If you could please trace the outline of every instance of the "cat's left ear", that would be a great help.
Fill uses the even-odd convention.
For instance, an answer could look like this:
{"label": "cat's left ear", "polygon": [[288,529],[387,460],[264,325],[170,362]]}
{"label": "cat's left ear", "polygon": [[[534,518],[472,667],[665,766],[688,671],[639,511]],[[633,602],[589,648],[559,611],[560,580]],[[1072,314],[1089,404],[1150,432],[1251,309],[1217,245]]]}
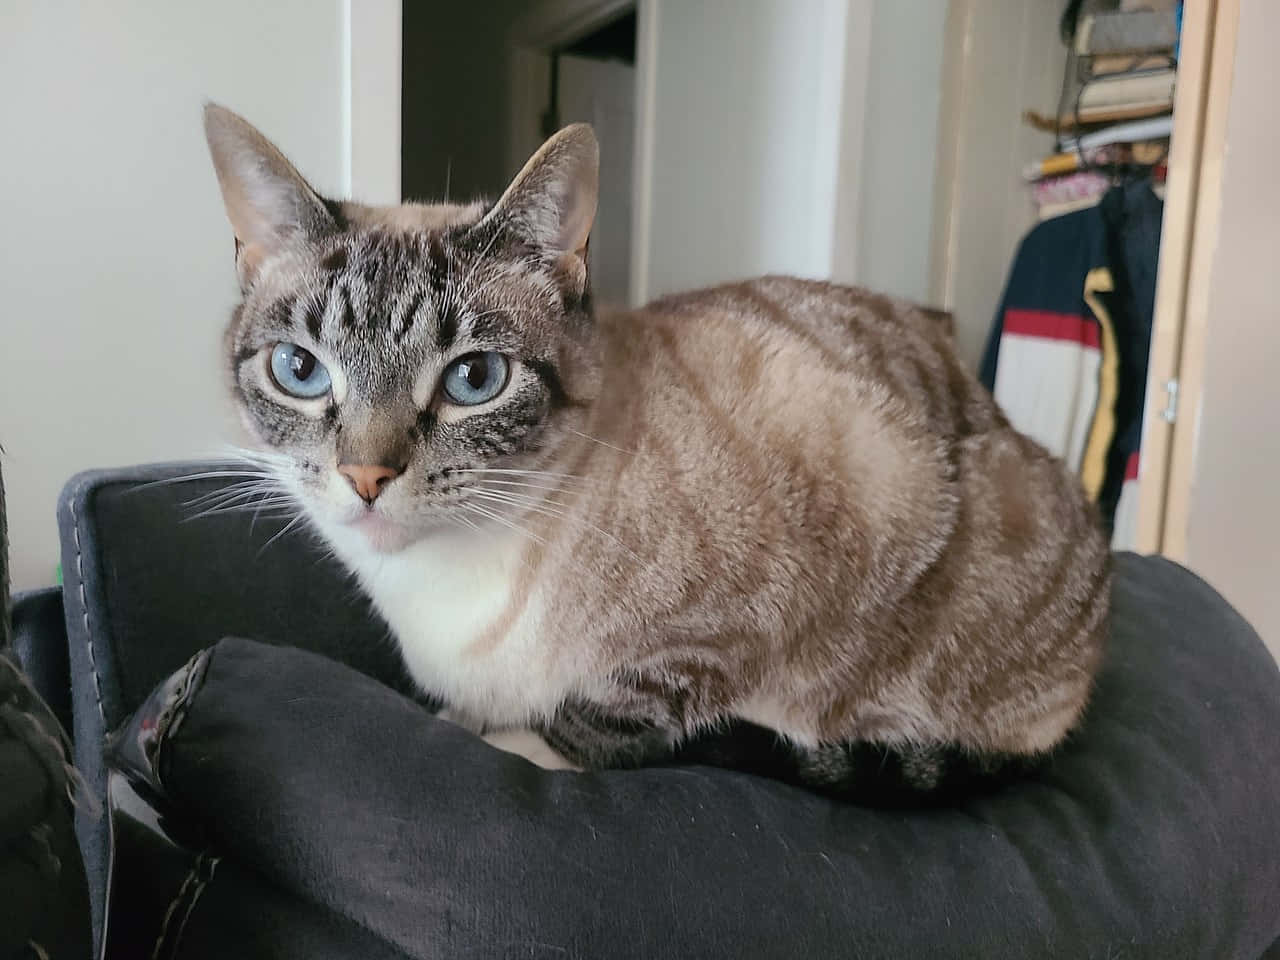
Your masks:
{"label": "cat's left ear", "polygon": [[500,221],[545,255],[553,258],[565,283],[580,293],[585,285],[587,244],[597,208],[599,155],[598,142],[590,125],[578,123],[566,127],[548,139],[526,164],[488,214],[477,225],[477,229]]}

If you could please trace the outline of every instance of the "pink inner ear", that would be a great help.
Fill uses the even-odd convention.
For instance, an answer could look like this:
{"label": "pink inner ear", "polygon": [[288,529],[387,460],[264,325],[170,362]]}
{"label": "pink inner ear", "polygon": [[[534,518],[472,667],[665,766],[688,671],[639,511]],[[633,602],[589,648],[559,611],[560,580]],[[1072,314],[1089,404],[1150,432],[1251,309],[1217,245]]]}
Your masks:
{"label": "pink inner ear", "polygon": [[247,288],[254,280],[264,258],[264,252],[260,244],[243,242],[237,238],[236,243],[236,267],[242,288]]}

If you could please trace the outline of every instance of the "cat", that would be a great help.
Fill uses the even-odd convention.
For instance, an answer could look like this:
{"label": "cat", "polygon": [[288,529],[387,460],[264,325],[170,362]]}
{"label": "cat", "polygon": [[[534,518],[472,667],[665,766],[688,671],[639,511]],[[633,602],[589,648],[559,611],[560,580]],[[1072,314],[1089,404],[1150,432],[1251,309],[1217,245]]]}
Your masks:
{"label": "cat", "polygon": [[1065,466],[1013,428],[956,355],[939,314],[849,286],[772,276],[664,298],[628,313],[593,308],[587,246],[597,203],[598,144],[588,125],[570,125],[548,139],[495,203],[371,206],[323,199],[260,133],[236,114],[211,103],[205,113],[206,136],[234,235],[241,295],[225,338],[232,390],[246,426],[266,450],[272,476],[357,578],[393,631],[414,681],[448,705],[447,716],[544,765],[598,769],[694,760],[759,770],[818,790],[857,798],[877,785],[915,798],[1019,769],[1049,755],[1081,718],[1104,647],[1111,559],[1093,507]]}

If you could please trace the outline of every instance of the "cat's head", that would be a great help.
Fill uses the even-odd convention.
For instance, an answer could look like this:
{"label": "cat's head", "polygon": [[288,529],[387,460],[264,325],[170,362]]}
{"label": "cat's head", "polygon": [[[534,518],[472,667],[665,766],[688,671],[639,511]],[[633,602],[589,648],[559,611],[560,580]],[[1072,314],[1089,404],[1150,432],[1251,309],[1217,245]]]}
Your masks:
{"label": "cat's head", "polygon": [[236,239],[236,264],[243,296],[225,336],[233,392],[249,430],[272,455],[276,478],[323,530],[357,531],[374,550],[394,551],[450,525],[505,513],[505,507],[479,494],[484,479],[518,480],[523,470],[543,470],[578,433],[595,392],[598,369],[587,272],[587,242],[597,203],[598,147],[589,126],[567,126],[538,151],[495,204],[370,207],[322,199],[273,145],[238,115],[212,104],[205,110],[205,126],[215,170]]}

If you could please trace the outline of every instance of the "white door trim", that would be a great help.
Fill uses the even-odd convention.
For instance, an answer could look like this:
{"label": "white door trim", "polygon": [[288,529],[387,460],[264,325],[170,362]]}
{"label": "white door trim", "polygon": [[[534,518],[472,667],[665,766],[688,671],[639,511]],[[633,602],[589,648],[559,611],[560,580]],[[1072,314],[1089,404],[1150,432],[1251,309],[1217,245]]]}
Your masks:
{"label": "white door trim", "polygon": [[396,204],[401,198],[402,9],[400,0],[341,0],[342,98],[342,174],[344,195],[369,204]]}

